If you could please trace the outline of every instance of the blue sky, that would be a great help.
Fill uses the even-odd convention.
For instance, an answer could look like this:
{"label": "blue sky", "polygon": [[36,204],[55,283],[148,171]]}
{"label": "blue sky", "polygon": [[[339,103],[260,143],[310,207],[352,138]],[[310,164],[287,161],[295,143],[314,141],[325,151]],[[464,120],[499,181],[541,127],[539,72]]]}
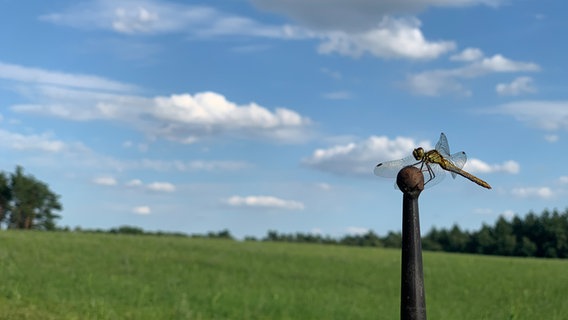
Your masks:
{"label": "blue sky", "polygon": [[453,152],[465,150],[469,157],[465,169],[489,182],[494,189],[488,191],[462,178],[449,178],[422,193],[420,200],[422,230],[456,224],[471,230],[504,216],[566,207],[568,176],[564,163],[568,123],[567,44],[563,32],[568,29],[565,3],[554,1],[452,0],[407,0],[403,1],[289,0],[163,1],[153,0],[31,1],[0,0],[0,149],[0,169],[11,172],[18,163],[61,195],[64,208],[59,225],[106,228],[127,224],[149,229],[201,233],[228,228],[235,236],[262,236],[270,229],[282,232],[310,232],[336,236],[373,230],[380,234],[401,229],[401,195],[390,180],[372,175],[376,163],[408,156],[414,147],[434,147],[441,132],[446,133]]}

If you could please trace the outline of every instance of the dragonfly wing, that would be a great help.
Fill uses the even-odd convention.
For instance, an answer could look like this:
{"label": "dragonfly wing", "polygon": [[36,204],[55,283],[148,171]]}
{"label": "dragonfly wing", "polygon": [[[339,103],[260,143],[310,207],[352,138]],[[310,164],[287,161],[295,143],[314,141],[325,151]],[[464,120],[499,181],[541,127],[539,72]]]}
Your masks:
{"label": "dragonfly wing", "polygon": [[406,166],[412,165],[417,162],[413,156],[409,156],[402,159],[384,162],[378,164],[374,169],[374,174],[378,176],[389,178],[395,178],[400,170]]}
{"label": "dragonfly wing", "polygon": [[430,169],[429,171],[427,166],[423,166],[422,168],[422,172],[424,176],[425,188],[429,188],[435,185],[436,185],[442,181],[446,175],[446,171],[437,164],[433,163],[429,163],[429,167]]}
{"label": "dragonfly wing", "polygon": [[444,133],[441,133],[439,140],[436,145],[435,148],[443,157],[448,158],[450,157],[450,150],[448,142],[446,137]]}
{"label": "dragonfly wing", "polygon": [[[466,153],[462,151],[463,152],[458,152],[451,155],[449,159],[451,163],[453,163],[457,168],[462,169],[464,166],[467,160],[467,158]],[[456,173],[452,172],[452,176],[455,180],[455,178],[457,175]]]}
{"label": "dragonfly wing", "polygon": [[458,152],[451,155],[449,159],[455,166],[461,169],[463,169],[464,166],[467,160],[467,158],[466,153],[462,151],[463,152]]}

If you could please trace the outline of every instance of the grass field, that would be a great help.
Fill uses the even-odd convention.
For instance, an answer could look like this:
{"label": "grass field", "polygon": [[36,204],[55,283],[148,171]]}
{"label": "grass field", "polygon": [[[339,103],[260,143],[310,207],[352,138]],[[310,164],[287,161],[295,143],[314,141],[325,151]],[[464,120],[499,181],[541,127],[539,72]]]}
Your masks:
{"label": "grass field", "polygon": [[[396,250],[298,244],[245,242],[171,237],[70,233],[25,232],[1,231],[0,236],[0,319],[399,319],[400,252]],[[425,252],[424,259],[428,319],[568,319],[568,261],[489,257]]]}

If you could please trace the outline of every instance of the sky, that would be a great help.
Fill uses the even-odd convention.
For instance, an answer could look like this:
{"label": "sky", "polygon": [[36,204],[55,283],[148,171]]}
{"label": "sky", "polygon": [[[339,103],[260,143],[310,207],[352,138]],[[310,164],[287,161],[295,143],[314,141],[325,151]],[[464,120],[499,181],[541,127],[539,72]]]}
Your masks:
{"label": "sky", "polygon": [[493,186],[489,191],[463,178],[449,176],[420,195],[421,230],[458,226],[473,231],[500,218],[567,207],[568,173],[562,160],[567,156],[568,102],[568,44],[565,40],[567,3],[547,0],[416,0],[390,1],[362,0],[229,0],[218,1],[108,0],[0,0],[0,170],[11,173],[18,164],[59,194],[64,208],[58,226],[105,229],[128,224],[149,230],[203,233],[227,229],[237,237],[266,235],[267,231],[312,233],[336,237],[373,231],[380,235],[401,229],[402,193],[394,188],[394,180],[372,175],[377,163],[407,157],[415,147],[432,148],[444,131],[452,152],[466,151],[468,158],[465,169]]}

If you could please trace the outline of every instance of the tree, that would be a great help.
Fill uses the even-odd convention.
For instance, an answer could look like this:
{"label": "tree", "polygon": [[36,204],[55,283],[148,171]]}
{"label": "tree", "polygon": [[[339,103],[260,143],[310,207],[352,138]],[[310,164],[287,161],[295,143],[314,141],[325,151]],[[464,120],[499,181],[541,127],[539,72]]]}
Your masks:
{"label": "tree", "polygon": [[9,180],[4,172],[0,172],[0,223],[4,221],[9,211],[9,207],[12,196]]}
{"label": "tree", "polygon": [[8,229],[32,229],[51,230],[55,229],[55,220],[61,217],[54,212],[62,210],[62,206],[59,200],[60,196],[51,191],[47,184],[30,175],[25,175],[22,166],[17,166],[15,172],[11,174],[7,177],[4,173],[0,173],[0,222],[6,222]]}

